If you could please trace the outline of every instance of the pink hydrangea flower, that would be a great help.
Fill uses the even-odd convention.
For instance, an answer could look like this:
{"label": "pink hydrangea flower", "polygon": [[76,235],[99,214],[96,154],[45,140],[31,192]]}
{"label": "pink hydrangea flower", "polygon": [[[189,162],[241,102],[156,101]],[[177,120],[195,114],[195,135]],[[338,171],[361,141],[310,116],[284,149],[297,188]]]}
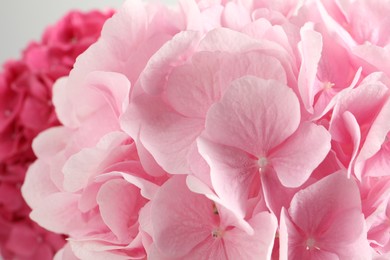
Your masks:
{"label": "pink hydrangea flower", "polygon": [[266,81],[253,77],[244,77],[233,82],[231,86],[220,102],[211,107],[206,119],[206,128],[201,139],[199,139],[199,148],[202,155],[211,167],[210,173],[213,187],[219,197],[227,203],[228,207],[238,211],[242,217],[246,210],[246,202],[253,182],[259,179],[257,175],[276,174],[283,185],[289,187],[297,187],[302,185],[309,177],[312,172],[326,156],[330,148],[330,136],[324,128],[310,123],[301,123],[298,100],[290,88],[284,85],[273,81]]}
{"label": "pink hydrangea flower", "polygon": [[105,20],[112,15],[112,11],[104,13],[96,11],[88,13],[72,12],[63,17],[57,24],[47,28],[41,41],[32,43],[24,50],[21,60],[7,62],[0,76],[0,231],[0,254],[7,259],[51,259],[56,251],[64,244],[64,236],[51,233],[43,229],[29,219],[30,208],[25,203],[20,193],[20,187],[24,179],[27,168],[35,159],[31,146],[32,140],[41,132],[47,128],[59,124],[52,103],[52,86],[59,77],[67,75],[73,66],[77,56],[88,48],[98,38],[102,26]]}
{"label": "pink hydrangea flower", "polygon": [[150,227],[149,231],[154,243],[148,247],[150,259],[259,259],[270,259],[276,228],[276,218],[270,213],[265,211],[254,214],[248,221],[254,230],[249,234],[238,226],[232,213],[214,202],[203,195],[191,192],[187,187],[183,176],[175,176],[169,180],[160,188],[155,197],[151,202],[150,209],[144,208],[150,211],[143,214],[150,214]]}
{"label": "pink hydrangea flower", "polygon": [[326,177],[304,189],[296,193],[292,200],[288,210],[283,208],[280,223],[280,259],[370,259],[371,255],[370,248],[367,239],[364,217],[361,210],[360,196],[358,187],[353,179],[347,179],[346,173],[342,172],[337,172]]}
{"label": "pink hydrangea flower", "polygon": [[[33,210],[30,216],[42,227],[68,235],[68,243],[56,255],[55,259],[259,259],[383,259],[389,254],[388,218],[389,206],[389,80],[385,61],[379,64],[372,48],[364,46],[369,53],[360,56],[361,36],[386,52],[386,37],[367,36],[369,26],[358,30],[362,26],[351,18],[352,14],[366,15],[362,7],[367,7],[368,14],[380,11],[361,1],[335,1],[200,0],[181,1],[177,8],[168,8],[160,4],[146,4],[139,1],[126,1],[123,6],[104,26],[100,39],[80,56],[69,76],[55,83],[53,100],[58,117],[63,126],[51,128],[35,138],[33,147],[38,159],[30,167],[22,189],[24,197]],[[382,24],[374,18],[373,24]]]}

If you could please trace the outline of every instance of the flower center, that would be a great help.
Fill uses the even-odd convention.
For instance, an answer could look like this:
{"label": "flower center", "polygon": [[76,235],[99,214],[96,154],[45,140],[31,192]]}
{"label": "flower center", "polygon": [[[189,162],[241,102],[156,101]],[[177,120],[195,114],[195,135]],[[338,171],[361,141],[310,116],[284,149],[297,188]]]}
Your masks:
{"label": "flower center", "polygon": [[215,203],[213,203],[212,208],[214,216],[215,215],[219,215],[218,209]]}
{"label": "flower center", "polygon": [[213,229],[211,233],[213,238],[221,238],[223,236],[224,232],[223,230],[218,227],[218,228]]}
{"label": "flower center", "polygon": [[323,85],[323,89],[327,90],[332,88],[335,84],[330,82],[325,82]]}
{"label": "flower center", "polygon": [[314,250],[312,249],[320,250],[320,249],[317,245],[316,247],[316,243],[315,239],[311,238],[308,238],[306,241],[306,250]]}
{"label": "flower center", "polygon": [[258,166],[261,168],[259,169],[263,169],[268,165],[268,161],[266,157],[260,157],[258,160]]}

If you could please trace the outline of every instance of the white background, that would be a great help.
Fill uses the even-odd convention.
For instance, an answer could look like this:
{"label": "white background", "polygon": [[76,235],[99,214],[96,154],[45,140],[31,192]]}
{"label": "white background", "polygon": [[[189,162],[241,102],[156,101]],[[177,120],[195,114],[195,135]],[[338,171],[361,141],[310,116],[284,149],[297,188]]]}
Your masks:
{"label": "white background", "polygon": [[[19,58],[21,52],[27,45],[30,40],[39,40],[46,26],[50,24],[53,24],[69,11],[72,9],[89,10],[96,8],[102,9],[110,7],[119,8],[122,4],[124,0],[0,0],[0,64],[3,64],[7,59],[14,58]],[[171,4],[177,2],[177,0],[160,0],[160,2]]]}

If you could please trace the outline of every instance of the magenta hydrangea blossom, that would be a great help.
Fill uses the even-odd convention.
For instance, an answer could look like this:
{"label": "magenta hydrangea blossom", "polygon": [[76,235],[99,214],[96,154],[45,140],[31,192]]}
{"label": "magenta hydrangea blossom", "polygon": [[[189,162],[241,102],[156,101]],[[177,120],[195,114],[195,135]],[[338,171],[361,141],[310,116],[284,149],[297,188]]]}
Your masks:
{"label": "magenta hydrangea blossom", "polygon": [[38,225],[29,218],[30,209],[22,197],[20,189],[25,177],[28,166],[36,159],[31,147],[32,141],[39,133],[48,128],[59,124],[52,102],[52,86],[58,78],[68,75],[77,56],[84,51],[97,40],[104,22],[112,15],[112,11],[103,12],[95,11],[84,13],[73,11],[66,15],[54,25],[47,28],[40,42],[31,42],[23,52],[21,59],[9,61],[4,64],[4,70],[0,75],[0,255],[6,259],[52,259],[54,255],[65,243],[65,236],[47,231]]}

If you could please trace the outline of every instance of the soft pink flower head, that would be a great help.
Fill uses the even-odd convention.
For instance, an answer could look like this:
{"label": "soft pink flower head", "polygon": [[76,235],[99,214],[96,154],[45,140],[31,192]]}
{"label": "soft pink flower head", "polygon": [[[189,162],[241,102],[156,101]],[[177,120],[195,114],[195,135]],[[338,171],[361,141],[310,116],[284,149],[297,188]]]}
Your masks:
{"label": "soft pink flower head", "polygon": [[20,187],[24,179],[27,168],[35,159],[31,147],[32,141],[39,133],[48,128],[59,123],[55,114],[51,99],[53,83],[60,77],[68,74],[72,68],[77,56],[89,47],[99,36],[102,25],[112,12],[103,13],[96,11],[88,13],[72,12],[65,16],[56,24],[47,29],[41,41],[32,43],[24,50],[21,60],[7,62],[4,66],[4,70],[0,75],[0,229],[0,254],[7,259],[51,259],[56,251],[64,244],[64,236],[51,233],[37,226],[28,216],[30,209],[24,201],[20,193]]}
{"label": "soft pink flower head", "polygon": [[[244,259],[270,258],[293,259],[369,259],[380,254],[386,255],[388,236],[380,234],[386,229],[381,220],[387,216],[388,198],[383,194],[388,167],[389,103],[389,81],[384,73],[371,73],[350,49],[355,44],[339,28],[334,20],[327,19],[329,10],[344,8],[347,1],[253,1],[249,0],[233,1],[213,0],[181,1],[178,7],[170,9],[160,4],[145,4],[135,0],[125,2],[123,6],[104,26],[100,39],[80,56],[68,77],[60,80],[55,84],[53,103],[62,126],[52,128],[40,134],[33,143],[38,159],[29,169],[22,193],[33,210],[31,217],[44,227],[69,236],[67,245],[56,255],[56,259]],[[311,16],[299,9],[304,10],[315,7]]]}

